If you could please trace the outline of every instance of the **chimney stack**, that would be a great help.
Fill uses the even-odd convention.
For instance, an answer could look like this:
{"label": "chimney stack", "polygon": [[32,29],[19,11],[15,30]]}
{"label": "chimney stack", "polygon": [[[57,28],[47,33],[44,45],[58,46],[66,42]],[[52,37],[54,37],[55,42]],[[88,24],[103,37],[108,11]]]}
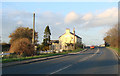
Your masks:
{"label": "chimney stack", "polygon": [[76,49],[75,46],[75,28],[73,29],[74,39],[74,49]]}
{"label": "chimney stack", "polygon": [[70,29],[68,27],[66,30],[66,33],[70,33]]}
{"label": "chimney stack", "polygon": [[73,33],[72,31],[73,35],[75,32],[75,28],[73,28]]}

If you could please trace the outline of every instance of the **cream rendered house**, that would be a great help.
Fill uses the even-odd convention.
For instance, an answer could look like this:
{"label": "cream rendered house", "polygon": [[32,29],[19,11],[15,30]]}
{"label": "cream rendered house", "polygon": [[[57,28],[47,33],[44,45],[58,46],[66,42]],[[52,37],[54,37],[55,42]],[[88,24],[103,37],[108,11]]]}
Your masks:
{"label": "cream rendered house", "polygon": [[66,32],[62,35],[59,37],[59,41],[60,49],[65,50],[70,50],[74,49],[74,44],[78,43],[82,43],[82,38],[75,34],[75,30],[72,31],[74,32],[70,32],[70,29],[66,29]]}

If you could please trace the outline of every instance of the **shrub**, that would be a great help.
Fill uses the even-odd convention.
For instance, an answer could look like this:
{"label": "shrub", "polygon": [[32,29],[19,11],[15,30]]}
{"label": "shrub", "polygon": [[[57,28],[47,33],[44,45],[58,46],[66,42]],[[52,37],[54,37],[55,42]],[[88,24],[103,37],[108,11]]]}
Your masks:
{"label": "shrub", "polygon": [[22,38],[18,39],[12,43],[11,47],[10,48],[10,52],[12,52],[22,56],[28,56],[33,55],[35,51],[34,50],[34,46],[32,45],[30,40],[26,38]]}
{"label": "shrub", "polygon": [[75,46],[76,49],[83,48],[83,44],[79,43],[76,43]]}
{"label": "shrub", "polygon": [[43,51],[44,46],[45,45],[38,45],[37,50],[41,51],[42,49]]}
{"label": "shrub", "polygon": [[12,58],[17,58],[17,55],[13,54],[11,54],[7,57]]}

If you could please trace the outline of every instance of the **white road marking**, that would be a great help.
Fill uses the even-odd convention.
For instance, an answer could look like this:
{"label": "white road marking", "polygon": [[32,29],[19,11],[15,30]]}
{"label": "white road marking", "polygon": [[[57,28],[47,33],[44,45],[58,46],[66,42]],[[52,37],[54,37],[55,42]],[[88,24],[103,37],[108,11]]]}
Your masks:
{"label": "white road marking", "polygon": [[63,70],[73,65],[69,65],[56,71],[49,74],[54,74]]}
{"label": "white road marking", "polygon": [[99,55],[99,56],[102,55],[103,52],[101,51]]}
{"label": "white road marking", "polygon": [[120,59],[120,57],[117,52],[116,52],[112,49],[110,49],[113,53],[115,55],[119,58],[116,59]]}
{"label": "white road marking", "polygon": [[99,48],[94,54],[84,58],[77,62],[79,62],[84,61],[96,55],[99,51]]}
{"label": "white road marking", "polygon": [[[99,48],[93,55],[86,57],[80,60],[80,61],[84,61],[92,57],[98,53],[99,52]],[[71,66],[73,66],[71,65],[73,64],[69,65],[58,70],[54,72],[53,72],[49,74],[54,74],[63,70]]]}

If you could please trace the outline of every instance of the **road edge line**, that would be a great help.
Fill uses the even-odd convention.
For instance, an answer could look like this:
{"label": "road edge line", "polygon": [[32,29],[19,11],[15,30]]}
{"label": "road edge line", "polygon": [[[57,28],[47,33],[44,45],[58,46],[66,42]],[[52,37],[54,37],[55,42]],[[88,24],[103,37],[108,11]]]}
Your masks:
{"label": "road edge line", "polygon": [[64,67],[60,69],[58,69],[58,70],[51,73],[49,74],[51,75],[61,71],[70,67],[71,66],[73,65],[69,65]]}
{"label": "road edge line", "polygon": [[108,49],[115,53],[115,54],[120,61],[120,55],[119,57],[118,53],[115,52],[117,51],[111,48],[107,47],[106,48]]}
{"label": "road edge line", "polygon": [[80,62],[85,61],[91,58],[97,54],[100,50],[99,47],[96,52],[94,54],[84,58],[81,60],[77,62]]}

